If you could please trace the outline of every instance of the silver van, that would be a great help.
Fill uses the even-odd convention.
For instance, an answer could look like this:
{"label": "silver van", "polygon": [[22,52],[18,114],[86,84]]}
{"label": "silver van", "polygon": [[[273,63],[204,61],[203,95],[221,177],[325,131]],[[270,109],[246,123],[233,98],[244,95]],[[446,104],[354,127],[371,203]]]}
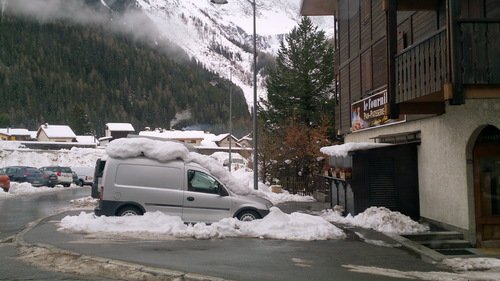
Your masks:
{"label": "silver van", "polygon": [[262,218],[268,214],[272,203],[260,197],[237,195],[225,186],[206,169],[196,163],[179,160],[164,162],[144,157],[137,157],[121,159],[109,157],[105,163],[100,191],[99,205],[95,210],[95,214],[109,216],[138,215],[153,211],[160,211],[170,215],[181,217],[184,222],[203,222],[212,223],[228,217],[235,217],[241,220],[246,221]]}

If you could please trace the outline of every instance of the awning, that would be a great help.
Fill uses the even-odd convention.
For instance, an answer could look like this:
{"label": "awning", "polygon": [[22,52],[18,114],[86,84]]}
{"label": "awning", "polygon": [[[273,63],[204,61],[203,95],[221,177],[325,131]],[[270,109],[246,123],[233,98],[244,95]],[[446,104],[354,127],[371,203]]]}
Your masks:
{"label": "awning", "polygon": [[303,0],[301,5],[300,14],[303,16],[331,16],[336,14],[336,0]]}
{"label": "awning", "polygon": [[389,143],[381,143],[359,142],[353,142],[351,143],[347,143],[339,145],[335,145],[326,147],[322,147],[320,150],[322,153],[332,157],[346,157],[350,153],[356,151],[368,150],[371,149],[385,147],[393,145]]}

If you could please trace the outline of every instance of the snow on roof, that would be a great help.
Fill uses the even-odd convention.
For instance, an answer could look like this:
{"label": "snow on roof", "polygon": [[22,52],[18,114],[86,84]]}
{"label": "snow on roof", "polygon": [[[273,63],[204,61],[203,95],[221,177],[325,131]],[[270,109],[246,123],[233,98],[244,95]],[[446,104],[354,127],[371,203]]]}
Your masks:
{"label": "snow on roof", "polygon": [[321,148],[320,151],[321,152],[325,154],[330,156],[345,157],[347,156],[349,152],[354,151],[361,150],[365,150],[369,149],[382,147],[391,145],[393,144],[383,143],[374,143],[362,142],[359,142],[355,143],[347,143],[340,145],[335,145]]}
{"label": "snow on roof", "polygon": [[233,192],[244,195],[249,194],[251,191],[247,188],[229,172],[213,158],[209,156],[199,154],[195,152],[189,152],[185,145],[177,142],[154,140],[146,138],[123,138],[114,140],[107,146],[106,151],[109,157],[116,158],[122,158],[137,157],[143,155],[148,158],[155,159],[164,162],[177,159],[181,159],[187,162],[193,162],[198,164],[206,169],[226,185]]}
{"label": "snow on roof", "polygon": [[106,126],[108,130],[113,131],[127,131],[134,132],[135,130],[131,124],[129,123],[107,123]]}
{"label": "snow on roof", "polygon": [[94,144],[98,143],[98,142],[95,136],[91,136],[85,135],[84,136],[80,135],[81,136],[76,136],[77,142],[79,143]]}
{"label": "snow on roof", "polygon": [[17,128],[0,128],[0,133],[5,134],[3,135],[18,136],[30,136],[30,134],[28,130],[27,129]]}
{"label": "snow on roof", "polygon": [[76,138],[76,136],[72,129],[69,126],[65,125],[49,125],[45,124],[45,125],[40,126],[40,130],[43,130],[47,136],[47,137],[52,138]]}
{"label": "snow on roof", "polygon": [[139,132],[139,135],[146,136],[160,137],[161,138],[178,140],[183,139],[200,139],[202,140],[208,137],[212,139],[215,135],[201,131],[191,130],[187,131],[177,130],[156,130],[152,131],[143,131]]}

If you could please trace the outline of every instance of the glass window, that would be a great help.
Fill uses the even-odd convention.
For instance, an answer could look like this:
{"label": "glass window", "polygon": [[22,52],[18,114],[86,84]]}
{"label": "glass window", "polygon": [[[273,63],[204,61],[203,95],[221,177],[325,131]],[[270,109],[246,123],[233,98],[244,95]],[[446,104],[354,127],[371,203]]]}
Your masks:
{"label": "glass window", "polygon": [[216,179],[209,175],[200,171],[188,170],[188,191],[201,192],[206,193],[219,194],[219,190],[221,185],[219,183]]}

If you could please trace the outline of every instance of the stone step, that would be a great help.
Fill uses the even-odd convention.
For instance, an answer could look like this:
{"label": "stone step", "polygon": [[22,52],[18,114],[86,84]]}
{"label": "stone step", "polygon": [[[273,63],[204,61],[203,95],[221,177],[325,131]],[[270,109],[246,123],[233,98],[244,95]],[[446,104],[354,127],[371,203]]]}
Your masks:
{"label": "stone step", "polygon": [[452,239],[448,240],[433,240],[417,241],[422,245],[432,249],[459,249],[472,248],[472,246],[468,241],[461,239]]}
{"label": "stone step", "polygon": [[411,234],[406,234],[402,236],[413,241],[419,242],[420,241],[441,240],[459,240],[463,239],[463,234],[455,231],[432,231],[434,232],[430,232]]}

